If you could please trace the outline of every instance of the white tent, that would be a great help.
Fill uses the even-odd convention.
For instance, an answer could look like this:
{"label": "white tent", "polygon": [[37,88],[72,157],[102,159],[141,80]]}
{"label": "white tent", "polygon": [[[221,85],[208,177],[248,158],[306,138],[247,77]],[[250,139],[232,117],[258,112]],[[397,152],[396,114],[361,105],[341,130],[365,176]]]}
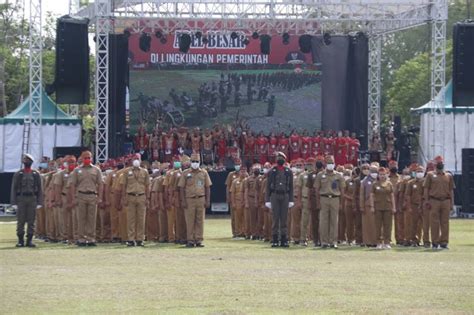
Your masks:
{"label": "white tent", "polygon": [[[53,158],[53,147],[72,147],[81,145],[82,127],[82,120],[70,116],[63,112],[43,91],[42,96],[42,152],[30,152],[39,160],[40,156],[45,156]],[[18,108],[7,116],[0,119],[0,172],[16,172],[21,166],[21,160],[23,139],[24,123],[24,118],[29,116],[29,98],[27,98]],[[35,167],[39,164],[36,160]]]}
{"label": "white tent", "polygon": [[[445,89],[445,95],[444,104],[445,108],[444,113],[432,113],[432,101],[416,109],[412,109],[412,112],[420,115],[420,153],[421,162],[425,163],[427,159],[430,159],[437,155],[443,155],[444,157],[446,170],[456,173],[460,173],[462,169],[462,148],[474,148],[474,103],[472,107],[452,107],[452,92],[453,94],[452,82],[449,82]],[[438,133],[432,142],[433,136],[431,131],[434,125],[439,130],[443,130],[443,133]]]}

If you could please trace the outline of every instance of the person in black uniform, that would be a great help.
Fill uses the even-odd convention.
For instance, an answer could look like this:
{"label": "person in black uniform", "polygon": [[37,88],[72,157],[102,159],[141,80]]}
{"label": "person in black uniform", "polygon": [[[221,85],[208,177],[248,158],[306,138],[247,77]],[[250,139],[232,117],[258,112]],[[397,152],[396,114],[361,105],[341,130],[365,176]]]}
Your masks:
{"label": "person in black uniform", "polygon": [[292,172],[289,168],[284,166],[286,159],[285,153],[277,152],[277,165],[271,169],[268,176],[265,200],[265,206],[271,210],[273,219],[272,224],[272,247],[278,247],[276,246],[289,247],[288,238],[288,230],[287,223],[288,209],[294,206],[293,193],[293,176]]}

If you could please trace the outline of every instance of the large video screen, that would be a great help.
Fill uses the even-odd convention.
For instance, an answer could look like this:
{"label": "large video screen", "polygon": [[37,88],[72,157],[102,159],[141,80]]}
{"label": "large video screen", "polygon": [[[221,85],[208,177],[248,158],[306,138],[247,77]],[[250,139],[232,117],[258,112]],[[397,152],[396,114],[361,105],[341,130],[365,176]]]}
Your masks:
{"label": "large video screen", "polygon": [[183,33],[178,32],[171,35],[163,36],[159,39],[153,35],[148,39],[143,34],[133,34],[129,40],[130,58],[131,62],[129,100],[129,123],[132,134],[141,125],[146,125],[149,131],[158,125],[165,128],[186,126],[191,127],[210,128],[216,124],[233,126],[240,124],[256,132],[288,132],[294,129],[312,131],[321,127],[321,73],[313,63],[311,54],[303,54],[300,49],[297,37],[271,36],[270,40],[265,36],[255,39],[242,33],[218,34],[204,33],[200,36],[190,32],[190,47],[187,53],[180,52],[180,38]]}

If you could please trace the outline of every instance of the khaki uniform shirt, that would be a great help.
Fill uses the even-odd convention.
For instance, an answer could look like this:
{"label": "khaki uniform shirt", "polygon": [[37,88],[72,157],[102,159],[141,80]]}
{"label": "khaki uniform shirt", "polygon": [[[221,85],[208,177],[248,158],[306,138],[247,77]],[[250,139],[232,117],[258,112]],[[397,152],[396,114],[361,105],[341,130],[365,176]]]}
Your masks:
{"label": "khaki uniform shirt", "polygon": [[[423,198],[423,189],[424,179],[411,179],[407,184],[405,195],[407,202],[408,203],[412,205],[419,206],[422,204]],[[415,210],[417,209],[413,209],[411,210]]]}
{"label": "khaki uniform shirt", "polygon": [[341,173],[334,171],[330,172],[326,171],[321,171],[317,176],[315,182],[315,188],[319,193],[320,196],[341,196],[343,191],[345,187],[345,182],[343,177]]}
{"label": "khaki uniform shirt", "polygon": [[392,204],[392,198],[394,190],[392,185],[390,181],[388,180],[382,182],[377,180],[377,181],[373,183],[371,193],[375,194],[374,195],[374,208],[377,212],[377,210],[391,210],[395,207]]}
{"label": "khaki uniform shirt", "polygon": [[444,172],[439,172],[433,171],[435,172],[429,172],[426,177],[424,184],[424,188],[426,189],[426,193],[428,198],[438,200],[453,199],[453,191],[455,187],[453,177],[450,173]]}
{"label": "khaki uniform shirt", "polygon": [[85,166],[81,165],[73,171],[69,180],[67,184],[68,188],[70,186],[75,187],[76,191],[79,192],[93,193],[98,194],[99,192],[98,190],[100,185],[102,184],[102,175],[100,170],[96,165]]}
{"label": "khaki uniform shirt", "polygon": [[307,198],[309,197],[309,191],[310,191],[307,185],[309,180],[311,176],[309,172],[305,171],[299,175],[298,180],[296,185],[301,191],[302,198],[306,199]]}
{"label": "khaki uniform shirt", "polygon": [[244,183],[246,178],[242,178],[238,177],[234,179],[231,185],[230,191],[233,204],[237,207],[244,207]]}
{"label": "khaki uniform shirt", "polygon": [[139,167],[140,168],[130,167],[129,166],[119,179],[119,183],[124,189],[126,194],[130,194],[141,195],[146,193],[149,187],[150,181],[148,172],[146,169]]}
{"label": "khaki uniform shirt", "polygon": [[178,187],[184,188],[185,196],[187,198],[193,198],[205,196],[206,188],[211,187],[212,183],[208,174],[204,169],[200,168],[196,170],[190,169],[185,170],[180,178],[178,183]]}

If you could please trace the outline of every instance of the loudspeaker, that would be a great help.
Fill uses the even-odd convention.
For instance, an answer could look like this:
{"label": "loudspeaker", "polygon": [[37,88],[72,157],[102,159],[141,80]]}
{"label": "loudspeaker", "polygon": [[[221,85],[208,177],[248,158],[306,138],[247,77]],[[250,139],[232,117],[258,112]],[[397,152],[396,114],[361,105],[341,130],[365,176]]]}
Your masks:
{"label": "loudspeaker", "polygon": [[299,37],[299,44],[301,52],[306,53],[310,53],[312,48],[311,42],[312,36],[308,34],[304,34]]}
{"label": "loudspeaker", "polygon": [[270,48],[271,36],[266,34],[260,36],[260,45],[261,53],[264,54],[269,55],[270,53]]}
{"label": "loudspeaker", "polygon": [[453,106],[474,106],[474,23],[461,22],[454,25],[453,34],[453,40],[454,44],[453,53]]}
{"label": "loudspeaker", "polygon": [[55,80],[53,87],[56,93],[56,102],[59,104],[89,104],[89,56],[88,33],[88,19],[73,18],[65,16],[58,19],[57,23],[56,38],[56,59]]}
{"label": "loudspeaker", "polygon": [[65,157],[67,155],[73,155],[77,158],[80,156],[83,151],[88,150],[88,148],[80,147],[54,147],[53,150],[53,155],[54,159]]}
{"label": "loudspeaker", "polygon": [[123,155],[123,144],[124,140],[126,123],[125,119],[126,115],[126,91],[129,81],[128,46],[128,37],[123,34],[109,34],[109,104],[108,111],[109,115],[108,134],[109,151],[108,153],[109,157],[117,157]]}
{"label": "loudspeaker", "polygon": [[474,148],[463,148],[462,151],[462,208],[464,212],[474,213]]}
{"label": "loudspeaker", "polygon": [[180,35],[178,43],[179,45],[179,51],[185,53],[187,53],[189,50],[191,43],[191,37],[189,34],[185,33],[184,33]]}

